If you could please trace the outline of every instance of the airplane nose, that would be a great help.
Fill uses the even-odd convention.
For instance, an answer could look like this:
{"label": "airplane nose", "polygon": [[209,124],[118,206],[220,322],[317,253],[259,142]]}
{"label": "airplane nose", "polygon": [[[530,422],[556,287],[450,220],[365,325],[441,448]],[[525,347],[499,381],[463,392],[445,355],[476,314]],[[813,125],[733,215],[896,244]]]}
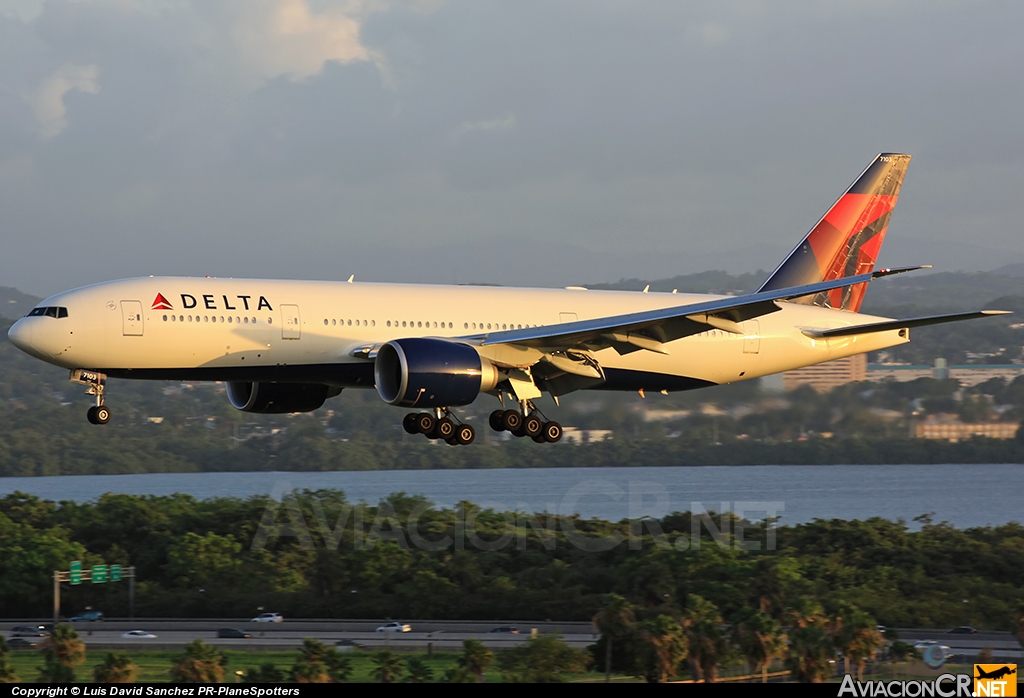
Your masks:
{"label": "airplane nose", "polygon": [[9,329],[8,336],[9,340],[18,348],[27,353],[37,354],[32,346],[32,323],[28,322],[24,319],[20,319]]}

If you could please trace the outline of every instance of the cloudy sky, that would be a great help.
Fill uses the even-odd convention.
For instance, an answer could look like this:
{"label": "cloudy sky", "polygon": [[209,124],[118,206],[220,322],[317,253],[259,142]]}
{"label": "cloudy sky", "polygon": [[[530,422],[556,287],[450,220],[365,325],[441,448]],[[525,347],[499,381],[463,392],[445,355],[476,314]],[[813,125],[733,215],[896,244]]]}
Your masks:
{"label": "cloudy sky", "polygon": [[151,274],[343,279],[555,285],[668,276],[711,268],[745,271],[773,267],[878,151],[903,151],[914,156],[881,262],[932,263],[942,269],[987,269],[1024,260],[1020,210],[1024,177],[1024,4],[1016,0],[686,0],[351,0],[0,0],[0,283],[41,295],[101,280]]}

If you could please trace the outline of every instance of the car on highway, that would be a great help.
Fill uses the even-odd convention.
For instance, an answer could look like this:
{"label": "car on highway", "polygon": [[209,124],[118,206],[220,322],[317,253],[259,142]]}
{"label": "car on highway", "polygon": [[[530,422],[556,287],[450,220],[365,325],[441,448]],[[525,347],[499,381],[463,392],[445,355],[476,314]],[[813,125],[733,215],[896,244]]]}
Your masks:
{"label": "car on highway", "polygon": [[519,629],[515,626],[500,626],[491,629],[489,633],[519,634]]}
{"label": "car on highway", "polygon": [[83,613],[69,618],[69,622],[96,622],[103,621],[104,617],[103,612],[99,611],[87,611]]}
{"label": "car on highway", "polygon": [[122,637],[128,639],[138,638],[147,639],[152,639],[158,636],[143,630],[132,630],[126,632],[122,634]]}
{"label": "car on highway", "polygon": [[377,627],[375,632],[411,632],[412,628],[410,624],[405,624],[398,622],[391,622],[384,625]]}
{"label": "car on highway", "polygon": [[959,626],[948,631],[949,634],[976,634],[978,631],[974,628],[970,626]]}
{"label": "car on highway", "polygon": [[250,638],[253,636],[249,633],[247,633],[240,629],[234,628],[222,628],[217,631],[216,637],[221,638],[229,638],[233,639],[238,638]]}
{"label": "car on highway", "polygon": [[8,639],[6,642],[8,650],[17,650],[34,649],[39,646],[39,642],[34,639],[29,639],[19,637]]}
{"label": "car on highway", "polygon": [[11,637],[47,637],[49,634],[45,626],[41,625],[35,626],[22,625],[13,627],[11,631]]}
{"label": "car on highway", "polygon": [[280,623],[284,620],[282,614],[268,612],[267,613],[263,613],[252,619],[252,622],[267,623]]}

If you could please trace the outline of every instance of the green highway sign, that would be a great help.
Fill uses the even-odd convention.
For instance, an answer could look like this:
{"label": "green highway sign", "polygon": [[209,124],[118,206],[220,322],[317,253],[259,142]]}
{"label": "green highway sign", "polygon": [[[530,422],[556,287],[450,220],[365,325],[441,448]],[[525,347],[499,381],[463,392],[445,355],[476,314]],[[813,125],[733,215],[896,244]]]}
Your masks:
{"label": "green highway sign", "polygon": [[70,583],[73,585],[77,585],[81,584],[82,578],[82,565],[80,561],[72,561],[70,564]]}
{"label": "green highway sign", "polygon": [[94,565],[92,568],[92,583],[104,583],[108,581],[108,569],[106,565]]}
{"label": "green highway sign", "polygon": [[121,581],[122,575],[122,569],[120,565],[110,565],[110,581],[115,582]]}

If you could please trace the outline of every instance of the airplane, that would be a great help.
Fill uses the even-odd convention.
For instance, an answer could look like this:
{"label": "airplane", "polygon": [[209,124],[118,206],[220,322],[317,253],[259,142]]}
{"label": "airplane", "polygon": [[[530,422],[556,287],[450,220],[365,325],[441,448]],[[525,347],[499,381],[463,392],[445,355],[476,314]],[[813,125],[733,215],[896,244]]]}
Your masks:
{"label": "airplane", "polygon": [[997,680],[1016,673],[1016,668],[1011,669],[1009,665],[1003,666],[990,672],[983,670],[977,663],[975,666],[976,679],[992,679]]}
{"label": "airplane", "polygon": [[98,283],[51,296],[9,328],[10,342],[36,358],[70,370],[70,381],[87,385],[96,402],[86,415],[92,424],[106,424],[112,415],[105,401],[107,378],[225,382],[230,403],[239,410],[256,413],[312,412],[347,388],[375,389],[385,403],[414,410],[403,419],[404,430],[457,445],[472,443],[476,432],[453,411],[487,393],[500,399],[502,408],[490,413],[489,427],[540,442],[560,441],[563,427],[545,417],[535,403],[545,392],[555,399],[578,390],[681,391],[741,381],[906,343],[911,328],[1006,313],[989,309],[898,320],[859,313],[867,285],[879,278],[920,268],[873,269],[910,160],[907,154],[881,153],[871,163],[755,292],[732,296],[645,292],[374,283],[206,278],[148,277]]}

